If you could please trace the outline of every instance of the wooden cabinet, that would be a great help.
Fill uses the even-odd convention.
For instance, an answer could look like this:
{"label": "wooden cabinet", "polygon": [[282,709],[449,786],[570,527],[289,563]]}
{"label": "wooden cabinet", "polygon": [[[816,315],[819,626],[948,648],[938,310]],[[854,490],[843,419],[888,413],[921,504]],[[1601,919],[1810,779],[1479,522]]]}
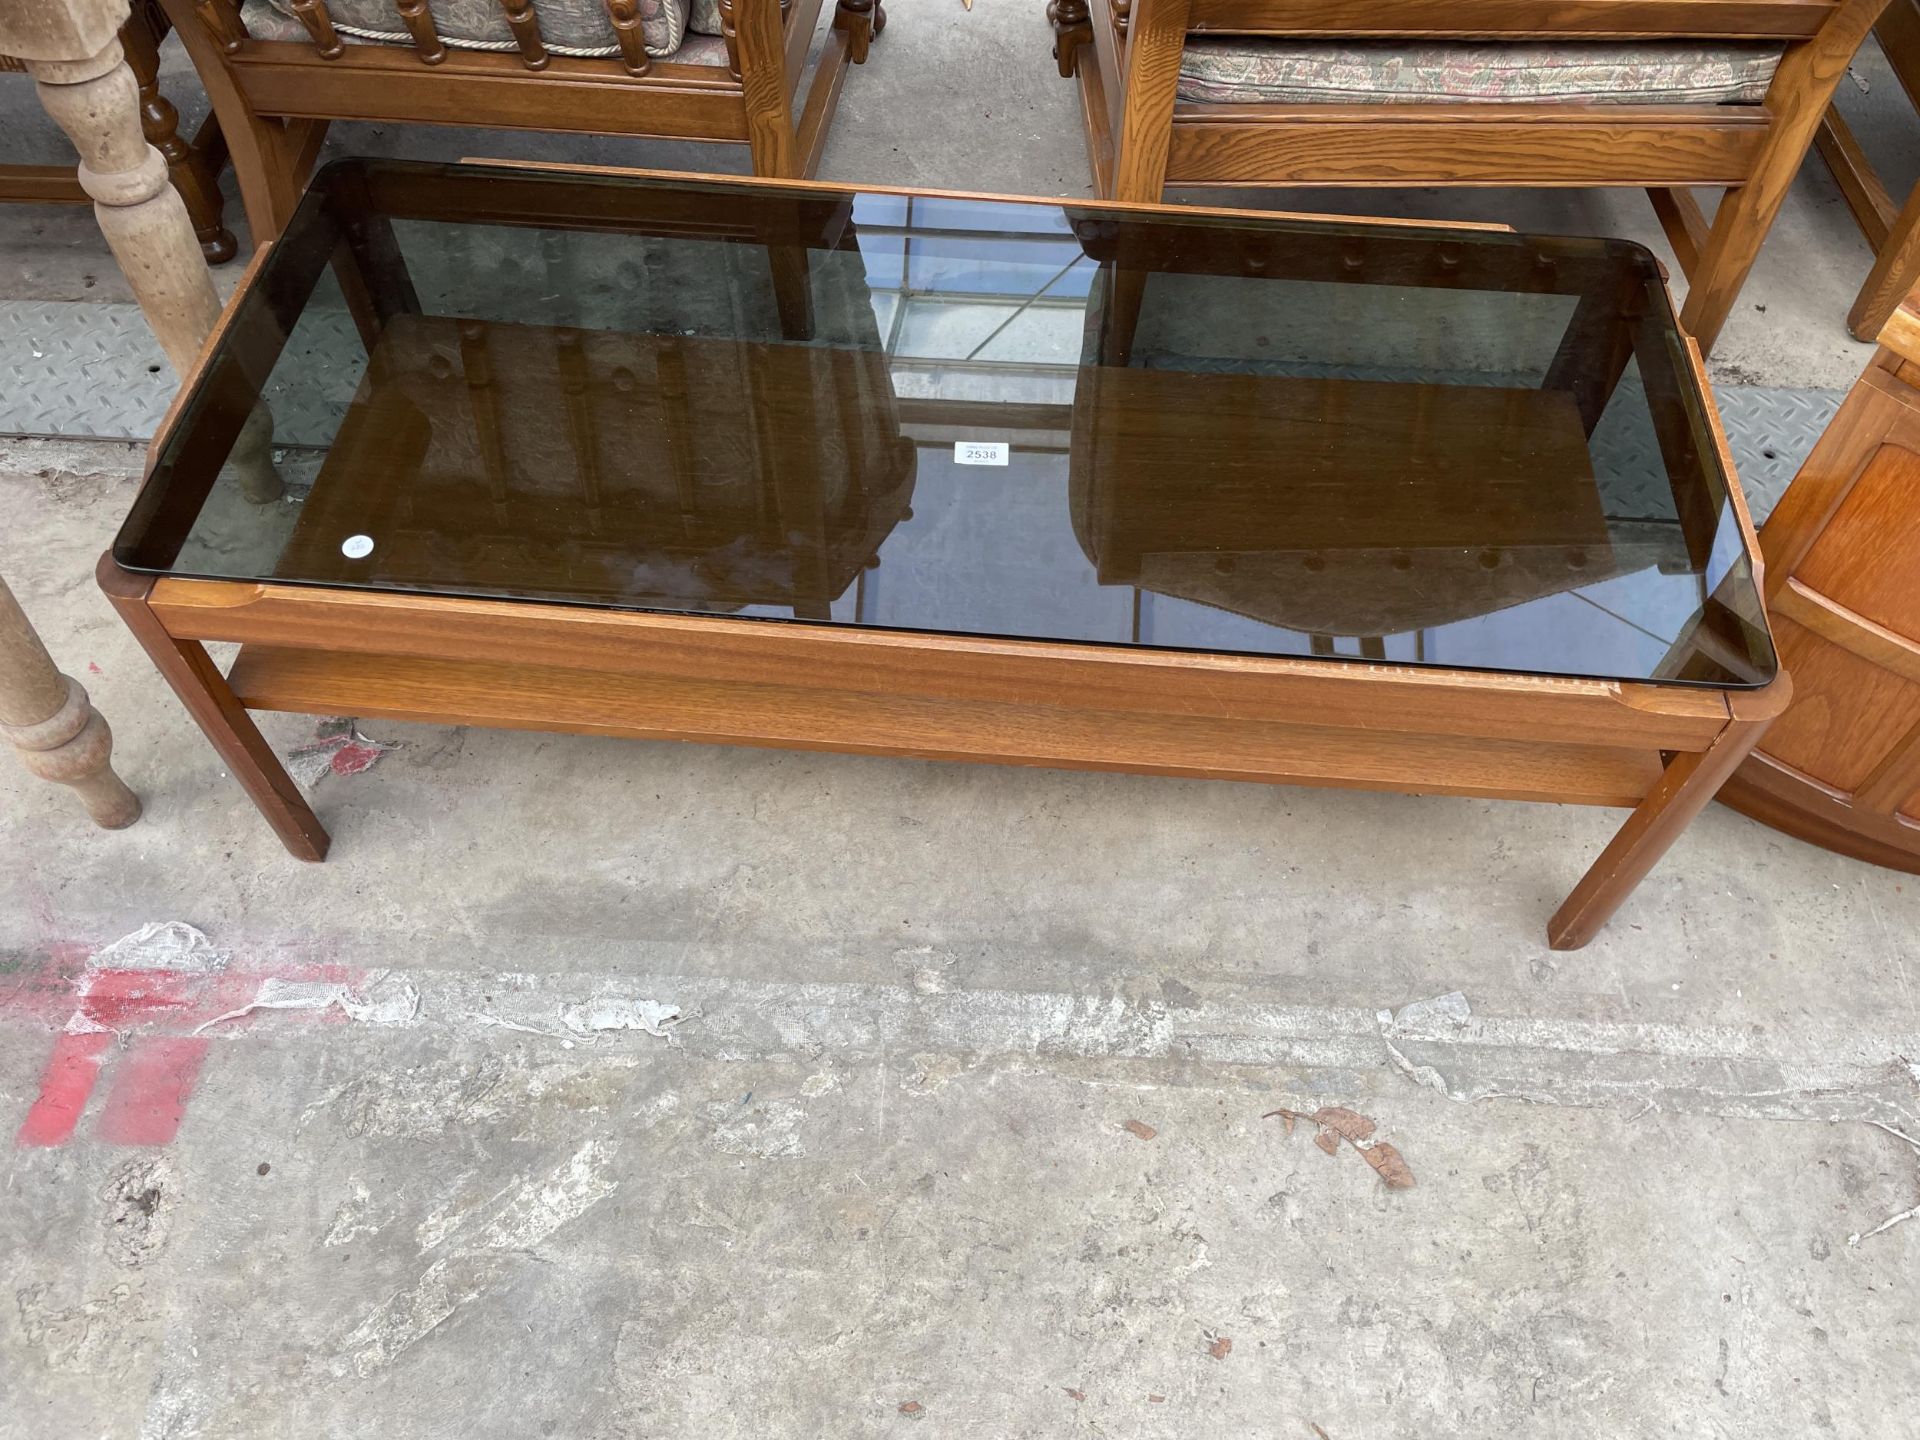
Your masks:
{"label": "wooden cabinet", "polygon": [[1766,597],[1782,662],[1794,678],[1794,699],[1719,796],[1746,814],[1806,840],[1875,863],[1920,873],[1920,291],[1898,309],[1881,334],[1879,350],[1762,531]]}

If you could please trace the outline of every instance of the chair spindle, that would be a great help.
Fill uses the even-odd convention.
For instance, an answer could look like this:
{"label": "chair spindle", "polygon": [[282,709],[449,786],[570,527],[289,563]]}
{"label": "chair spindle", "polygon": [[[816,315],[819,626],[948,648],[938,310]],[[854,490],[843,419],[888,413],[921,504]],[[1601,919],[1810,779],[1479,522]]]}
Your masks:
{"label": "chair spindle", "polygon": [[331,60],[338,58],[343,52],[344,47],[334,28],[325,0],[292,0],[292,8],[312,39],[320,58]]}
{"label": "chair spindle", "polygon": [[650,60],[647,54],[637,0],[604,0],[617,41],[621,48],[623,66],[633,76],[644,76],[650,71]]}
{"label": "chair spindle", "polygon": [[195,0],[195,5],[204,25],[216,39],[225,53],[231,54],[239,51],[248,34],[239,15],[236,0]]}
{"label": "chair spindle", "polygon": [[737,38],[737,29],[735,17],[735,0],[718,0],[718,12],[727,53],[729,73],[732,79],[739,81],[742,77]]}
{"label": "chair spindle", "polygon": [[506,19],[527,69],[537,71],[547,67],[551,58],[542,40],[538,19],[533,6],[533,0],[501,0]]}
{"label": "chair spindle", "polygon": [[446,48],[437,31],[428,0],[395,0],[396,8],[413,39],[415,51],[422,62],[431,65],[440,64],[446,57]]}

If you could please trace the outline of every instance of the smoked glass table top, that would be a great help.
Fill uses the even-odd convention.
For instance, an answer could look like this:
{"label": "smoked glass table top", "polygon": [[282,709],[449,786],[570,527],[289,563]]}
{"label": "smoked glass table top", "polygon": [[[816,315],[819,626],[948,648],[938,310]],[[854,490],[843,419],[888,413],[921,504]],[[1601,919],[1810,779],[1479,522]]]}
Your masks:
{"label": "smoked glass table top", "polygon": [[[122,566],[156,574],[988,637],[1724,687],[1764,685],[1777,670],[1725,461],[1655,260],[1629,242],[1420,227],[488,167],[346,161],[324,170],[250,285],[159,446],[151,474],[114,548]],[[237,436],[270,424],[284,496],[253,504],[231,459]]]}

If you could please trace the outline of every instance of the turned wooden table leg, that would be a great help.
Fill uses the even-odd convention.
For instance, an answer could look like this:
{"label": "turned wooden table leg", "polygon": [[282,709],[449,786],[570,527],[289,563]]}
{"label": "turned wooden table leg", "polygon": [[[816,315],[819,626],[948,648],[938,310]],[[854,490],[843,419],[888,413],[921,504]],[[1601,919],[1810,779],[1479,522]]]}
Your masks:
{"label": "turned wooden table leg", "polygon": [[73,142],[80,155],[79,181],[94,201],[97,220],[146,317],[178,374],[187,373],[222,309],[183,202],[171,184],[166,159],[146,139],[140,123],[138,86],[116,36],[98,54],[78,60],[28,60],[43,106]]}
{"label": "turned wooden table leg", "polygon": [[115,829],[131,825],[141,814],[141,802],[111,768],[111,732],[79,683],[59,671],[4,580],[0,580],[0,737],[14,745],[27,769],[39,778],[73,787],[97,825]]}
{"label": "turned wooden table leg", "polygon": [[[177,374],[187,376],[222,309],[183,201],[170,181],[166,158],[147,141],[141,125],[138,85],[116,34],[97,53],[83,60],[27,59],[44,108],[79,151],[78,181],[94,200],[97,221],[143,312]],[[285,488],[270,459],[271,420],[258,410],[231,458],[246,497],[259,503],[278,498]]]}
{"label": "turned wooden table leg", "polygon": [[1705,751],[1673,756],[1650,795],[1636,808],[1548,923],[1548,941],[1553,950],[1571,950],[1586,946],[1745,759],[1790,697],[1790,683],[1784,675],[1764,690],[1731,697],[1732,719]]}
{"label": "turned wooden table leg", "polygon": [[100,560],[96,577],[103,592],[281,841],[294,857],[317,862],[325,858],[331,839],[304,796],[202,645],[170,636],[147,602],[152,578],[123,570],[108,553]]}

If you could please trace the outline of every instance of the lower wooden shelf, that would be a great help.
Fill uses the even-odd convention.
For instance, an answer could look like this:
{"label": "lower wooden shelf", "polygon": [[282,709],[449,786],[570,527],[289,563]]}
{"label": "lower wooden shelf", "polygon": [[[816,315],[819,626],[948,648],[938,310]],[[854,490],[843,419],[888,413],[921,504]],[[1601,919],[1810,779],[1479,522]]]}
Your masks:
{"label": "lower wooden shelf", "polygon": [[1324,786],[1625,806],[1638,804],[1660,775],[1659,757],[1649,749],[1395,732],[1389,739],[1357,729],[1216,716],[1109,711],[771,684],[386,656],[253,645],[244,647],[228,680],[247,708],[628,737]]}

